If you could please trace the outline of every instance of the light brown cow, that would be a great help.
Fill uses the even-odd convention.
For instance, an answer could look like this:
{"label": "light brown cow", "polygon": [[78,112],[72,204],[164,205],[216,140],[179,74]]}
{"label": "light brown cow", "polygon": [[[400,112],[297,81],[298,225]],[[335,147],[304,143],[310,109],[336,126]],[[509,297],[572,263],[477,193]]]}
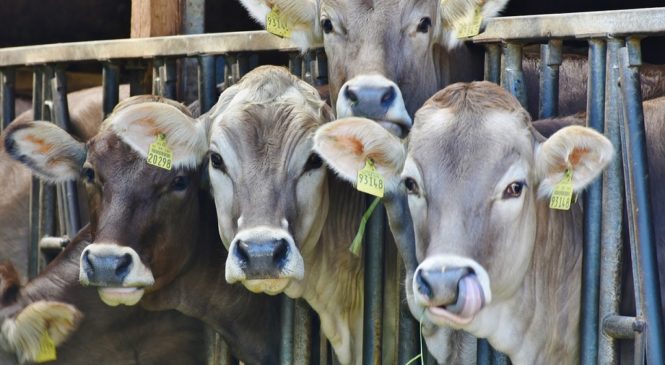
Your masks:
{"label": "light brown cow", "polygon": [[423,320],[424,332],[429,348],[442,362],[446,354],[439,351],[436,327],[451,327],[465,330],[478,337],[488,338],[494,347],[510,356],[514,364],[573,364],[578,360],[582,215],[580,202],[573,202],[569,210],[553,210],[548,207],[549,198],[562,180],[566,170],[572,172],[571,188],[577,193],[596,177],[613,156],[613,148],[606,138],[592,130],[577,126],[563,128],[546,141],[532,127],[527,113],[512,96],[498,86],[484,81],[468,84],[454,84],[436,94],[419,110],[406,147],[398,140],[369,120],[354,118],[337,121],[320,129],[315,137],[317,150],[347,180],[354,181],[356,173],[368,158],[374,160],[378,170],[386,177],[388,190],[406,189],[415,233],[415,247],[419,265],[411,283],[407,283],[407,296],[412,313]]}

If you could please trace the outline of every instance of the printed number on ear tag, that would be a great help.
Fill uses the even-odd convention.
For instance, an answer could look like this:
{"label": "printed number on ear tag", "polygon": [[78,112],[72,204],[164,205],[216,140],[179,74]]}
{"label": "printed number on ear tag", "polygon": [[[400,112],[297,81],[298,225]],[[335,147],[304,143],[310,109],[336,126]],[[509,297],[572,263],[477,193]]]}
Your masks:
{"label": "printed number on ear tag", "polygon": [[268,32],[283,38],[288,38],[292,35],[286,20],[280,17],[279,11],[277,7],[273,7],[271,11],[267,14],[266,19],[266,29]]}
{"label": "printed number on ear tag", "polygon": [[147,163],[154,166],[168,170],[171,170],[172,166],[173,153],[168,147],[166,143],[166,138],[164,134],[160,132],[157,136],[156,141],[151,144],[149,148],[147,159]]}
{"label": "printed number on ear tag", "polygon": [[56,360],[56,351],[55,344],[46,330],[42,335],[40,341],[40,351],[35,360],[36,362],[40,363],[45,362],[52,361]]}
{"label": "printed number on ear tag", "polygon": [[551,196],[549,207],[552,209],[565,210],[569,210],[571,204],[573,192],[572,181],[572,169],[566,169],[563,179],[554,187],[554,190]]}
{"label": "printed number on ear tag", "polygon": [[384,180],[382,176],[376,170],[374,163],[371,159],[368,159],[362,169],[358,171],[356,186],[357,190],[367,193],[371,195],[379,197],[383,197],[384,193]]}
{"label": "printed number on ear tag", "polygon": [[472,37],[479,34],[482,21],[481,9],[480,6],[476,6],[472,17],[463,19],[459,21],[455,24],[455,28],[457,32],[457,38],[465,38]]}

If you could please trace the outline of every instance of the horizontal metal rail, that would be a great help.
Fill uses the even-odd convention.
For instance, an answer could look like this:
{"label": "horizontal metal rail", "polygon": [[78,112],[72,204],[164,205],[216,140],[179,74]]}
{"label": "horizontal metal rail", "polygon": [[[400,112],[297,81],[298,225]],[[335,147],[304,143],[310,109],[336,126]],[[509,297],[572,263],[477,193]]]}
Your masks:
{"label": "horizontal metal rail", "polygon": [[488,20],[485,30],[471,40],[478,43],[497,42],[505,40],[545,40],[553,38],[596,38],[612,36],[639,35],[665,35],[665,7],[656,8],[560,14],[508,17],[493,18]]}
{"label": "horizontal metal rail", "polygon": [[0,67],[13,66],[25,66],[52,63],[82,61],[166,57],[172,57],[193,56],[207,54],[221,54],[239,52],[277,51],[297,51],[298,49],[290,40],[277,37],[265,31],[248,31],[244,32],[217,33],[146,38],[139,38],[81,42],[6,48],[0,50]]}

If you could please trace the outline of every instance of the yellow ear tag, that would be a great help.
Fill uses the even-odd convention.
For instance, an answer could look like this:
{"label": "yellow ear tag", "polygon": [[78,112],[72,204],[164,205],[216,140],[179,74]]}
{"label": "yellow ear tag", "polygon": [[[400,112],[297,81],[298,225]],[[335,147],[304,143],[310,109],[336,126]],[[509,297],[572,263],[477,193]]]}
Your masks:
{"label": "yellow ear tag", "polygon": [[40,351],[35,360],[35,361],[39,363],[52,361],[56,360],[56,350],[55,345],[48,332],[49,331],[45,331],[42,335],[40,341]]}
{"label": "yellow ear tag", "polygon": [[384,179],[376,170],[374,163],[371,159],[368,159],[362,169],[358,171],[356,186],[357,190],[363,192],[382,198],[384,194]]}
{"label": "yellow ear tag", "polygon": [[292,35],[286,20],[280,17],[279,10],[275,5],[266,17],[266,29],[268,32],[283,38],[288,38]]}
{"label": "yellow ear tag", "polygon": [[551,196],[549,207],[552,209],[565,210],[569,210],[571,204],[573,192],[572,181],[572,169],[566,169],[563,179],[554,187],[554,190]]}
{"label": "yellow ear tag", "polygon": [[457,39],[472,37],[479,34],[481,25],[483,19],[481,14],[481,10],[480,6],[476,6],[472,17],[464,19],[460,21],[455,24],[455,28],[457,32]]}
{"label": "yellow ear tag", "polygon": [[165,134],[161,133],[157,135],[156,141],[151,144],[149,148],[147,159],[147,163],[154,166],[168,170],[171,170],[172,165],[173,153],[168,147],[166,143],[166,139]]}

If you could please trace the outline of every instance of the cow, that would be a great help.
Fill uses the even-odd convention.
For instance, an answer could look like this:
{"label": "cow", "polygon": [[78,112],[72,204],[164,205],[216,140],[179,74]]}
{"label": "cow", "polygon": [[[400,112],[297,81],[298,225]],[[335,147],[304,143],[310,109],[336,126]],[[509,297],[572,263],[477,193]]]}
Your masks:
{"label": "cow", "polygon": [[407,195],[409,211],[413,223],[411,240],[419,264],[406,286],[408,303],[414,316],[422,321],[424,337],[431,351],[442,364],[447,355],[440,347],[439,328],[462,329],[478,337],[487,338],[492,346],[509,355],[514,364],[574,363],[578,360],[582,240],[582,219],[581,202],[572,202],[568,210],[550,209],[548,202],[553,192],[560,195],[563,190],[578,193],[596,177],[613,157],[613,147],[606,138],[593,130],[578,126],[562,128],[546,140],[532,127],[529,115],[507,91],[489,82],[456,83],[435,94],[416,114],[416,122],[405,144],[371,121],[360,118],[342,119],[320,128],[315,137],[315,149],[343,179],[353,181],[367,159],[373,160],[377,170],[385,179],[386,190]]}
{"label": "cow", "polygon": [[[137,304],[149,310],[175,310],[201,320],[220,333],[237,357],[247,364],[272,364],[278,360],[279,298],[252,294],[239,286],[231,286],[225,282],[224,265],[226,252],[219,240],[213,202],[202,178],[208,147],[205,133],[182,105],[157,96],[141,96],[127,99],[118,105],[104,123],[100,131],[84,145],[52,124],[41,122],[19,123],[9,127],[4,137],[5,147],[11,156],[29,166],[35,174],[50,182],[62,182],[80,178],[86,187],[90,213],[90,243],[70,244],[65,252],[71,252],[54,264],[57,269],[66,271],[68,280],[55,279],[49,274],[57,270],[48,270],[29,284],[24,291],[47,296],[48,300],[67,301],[66,291],[91,289],[79,287],[79,283],[95,288],[100,300],[111,306]],[[162,155],[171,153],[171,159],[162,163],[150,160],[164,168],[148,164],[151,146],[159,140]],[[43,285],[56,287],[51,291],[43,289]]]}
{"label": "cow", "polygon": [[[12,260],[22,278],[27,276],[28,250],[30,237],[29,224],[29,203],[31,172],[21,164],[13,160],[6,154],[0,154],[0,171],[3,171],[3,179],[5,183],[2,194],[0,194],[0,244],[2,248],[0,252],[0,260]],[[71,133],[79,140],[87,140],[96,134],[104,118],[102,111],[102,87],[96,87],[73,92],[68,94],[68,103],[72,129]],[[19,114],[12,123],[21,123],[34,120],[32,110],[28,110]],[[129,96],[129,85],[122,85],[119,89],[119,97],[122,101]]]}

